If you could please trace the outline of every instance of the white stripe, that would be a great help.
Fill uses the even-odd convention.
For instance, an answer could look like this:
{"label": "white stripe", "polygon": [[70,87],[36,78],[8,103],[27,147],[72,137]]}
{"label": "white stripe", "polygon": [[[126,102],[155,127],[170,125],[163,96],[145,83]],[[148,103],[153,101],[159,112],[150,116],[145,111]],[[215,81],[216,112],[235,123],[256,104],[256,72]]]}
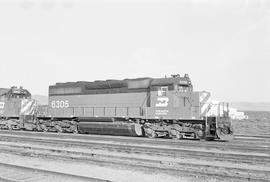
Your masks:
{"label": "white stripe", "polygon": [[211,103],[209,102],[210,98],[210,93],[205,91],[201,92],[200,93],[200,99],[201,113],[199,114],[204,115],[206,115],[209,109],[210,106],[211,108]]}
{"label": "white stripe", "polygon": [[23,101],[22,99],[21,105],[21,109],[20,114],[23,115],[33,115],[35,111],[36,107],[36,101],[34,100],[24,99]]}

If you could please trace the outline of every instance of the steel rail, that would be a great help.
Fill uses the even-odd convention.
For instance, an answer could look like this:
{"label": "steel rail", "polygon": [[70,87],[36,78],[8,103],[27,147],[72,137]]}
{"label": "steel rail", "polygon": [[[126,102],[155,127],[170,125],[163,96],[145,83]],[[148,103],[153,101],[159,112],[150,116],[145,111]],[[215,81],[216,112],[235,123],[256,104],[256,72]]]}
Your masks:
{"label": "steel rail", "polygon": [[205,148],[209,148],[209,147],[217,149],[230,150],[250,152],[260,152],[264,151],[264,152],[268,153],[270,149],[270,143],[268,145],[264,143],[252,142],[248,145],[249,141],[245,142],[240,141],[240,142],[211,142],[200,141],[188,140],[170,140],[170,141],[162,139],[152,139],[136,137],[128,137],[110,136],[98,135],[70,134],[45,133],[35,132],[11,131],[0,131],[0,136],[15,135],[25,137],[25,136],[32,137],[40,138],[44,137],[48,137],[48,139],[53,138],[73,140],[84,140],[84,142],[89,141],[97,141],[116,142],[135,145],[136,144],[159,145],[165,147],[188,147]]}
{"label": "steel rail", "polygon": [[238,135],[234,135],[236,139],[247,139],[262,140],[270,140],[270,135],[250,135],[236,134]]}

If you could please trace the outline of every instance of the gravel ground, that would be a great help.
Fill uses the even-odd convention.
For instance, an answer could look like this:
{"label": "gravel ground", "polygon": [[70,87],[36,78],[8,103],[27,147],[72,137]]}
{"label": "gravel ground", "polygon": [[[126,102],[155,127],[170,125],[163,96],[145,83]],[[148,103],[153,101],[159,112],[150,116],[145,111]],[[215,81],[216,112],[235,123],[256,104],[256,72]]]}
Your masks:
{"label": "gravel ground", "polygon": [[[24,156],[20,156],[8,154],[0,154],[0,161],[4,163],[20,165],[28,167],[32,167],[40,169],[56,171],[57,172],[62,172],[79,175],[110,180],[120,182],[139,182],[137,181],[144,182],[161,182],[165,181],[176,182],[180,182],[178,181],[184,182],[197,181],[197,177],[180,177],[172,176],[164,174],[152,173],[147,173],[147,171],[135,171],[120,169],[114,169],[110,167],[93,165],[82,163],[68,161],[47,159],[30,157]],[[213,182],[216,180],[212,180]]]}

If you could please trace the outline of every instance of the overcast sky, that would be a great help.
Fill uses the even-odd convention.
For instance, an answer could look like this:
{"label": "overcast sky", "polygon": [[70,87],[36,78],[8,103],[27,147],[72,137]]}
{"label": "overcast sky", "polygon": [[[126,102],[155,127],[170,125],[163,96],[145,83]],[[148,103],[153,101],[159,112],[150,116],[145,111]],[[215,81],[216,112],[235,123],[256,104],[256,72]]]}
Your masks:
{"label": "overcast sky", "polygon": [[87,81],[107,79],[117,79],[143,77],[163,77],[167,75],[179,73],[180,75],[189,74],[196,90],[206,90],[211,92],[214,99],[225,101],[231,101],[270,102],[270,1],[265,0],[230,0],[205,0],[167,1],[145,0],[115,1],[83,0],[79,1],[63,0],[0,0],[0,87],[23,86],[35,94],[48,95],[48,85],[58,82],[75,81]]}

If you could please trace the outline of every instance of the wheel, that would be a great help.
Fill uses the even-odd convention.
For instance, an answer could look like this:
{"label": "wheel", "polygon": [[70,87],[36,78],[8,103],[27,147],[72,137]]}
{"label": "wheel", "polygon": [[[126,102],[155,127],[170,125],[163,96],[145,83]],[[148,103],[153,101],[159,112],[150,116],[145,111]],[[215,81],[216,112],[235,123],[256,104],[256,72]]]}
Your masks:
{"label": "wheel", "polygon": [[78,134],[78,130],[76,129],[77,130],[73,130],[72,133],[74,134]]}
{"label": "wheel", "polygon": [[11,125],[9,125],[7,126],[9,131],[13,130]]}
{"label": "wheel", "polygon": [[149,137],[152,138],[156,138],[157,137],[157,133],[154,131],[152,131]]}
{"label": "wheel", "polygon": [[153,130],[149,128],[147,128],[146,130],[145,128],[145,133],[147,137],[152,138],[156,138],[158,136],[156,132]]}
{"label": "wheel", "polygon": [[181,133],[177,133],[176,136],[176,138],[180,140],[181,139],[183,139],[183,135]]}
{"label": "wheel", "polygon": [[58,125],[55,125],[55,130],[56,128],[57,133],[62,133],[63,131],[62,127]]}

